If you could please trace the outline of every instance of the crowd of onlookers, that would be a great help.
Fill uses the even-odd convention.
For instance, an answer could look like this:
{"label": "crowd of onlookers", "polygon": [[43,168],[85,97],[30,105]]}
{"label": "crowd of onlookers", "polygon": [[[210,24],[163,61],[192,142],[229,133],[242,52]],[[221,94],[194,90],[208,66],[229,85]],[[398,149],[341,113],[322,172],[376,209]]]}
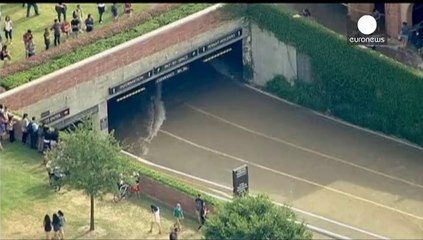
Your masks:
{"label": "crowd of onlookers", "polygon": [[[54,46],[60,45],[62,35],[75,38],[82,32],[92,32],[94,29],[94,20],[91,13],[85,15],[83,10],[79,4],[76,7],[72,12],[72,18],[69,22],[67,18],[68,8],[65,3],[57,3],[55,6],[55,12],[57,13],[57,17],[53,22],[52,26],[44,29],[43,37],[45,50],[49,50],[51,42],[50,35],[51,30],[53,34],[53,40]],[[7,46],[12,44],[13,35],[13,31],[16,27],[13,22],[10,16],[5,16],[3,24],[0,11],[0,26],[5,25],[3,26],[4,36],[4,41],[1,33],[0,35],[0,45],[1,49],[0,54],[0,60],[6,62],[11,60],[11,54]],[[36,54],[36,46],[34,40],[34,36],[32,30],[28,29],[23,36],[23,40],[26,58],[30,58]],[[104,14],[106,11],[106,4],[102,3],[97,3],[98,13],[98,23],[102,24]],[[27,17],[29,17],[31,8],[33,8],[36,16],[40,15],[37,3],[33,2],[29,3],[26,3],[27,7]],[[113,3],[110,9],[114,21],[118,20],[119,16],[119,7],[117,3]],[[132,15],[133,9],[131,3],[124,3],[123,6],[124,14],[128,17]],[[25,3],[21,6],[25,7]]]}
{"label": "crowd of onlookers", "polygon": [[[30,148],[37,149],[40,153],[53,146],[58,143],[59,133],[57,129],[53,129],[41,123],[41,125],[37,124],[35,116],[29,119],[27,114],[25,113],[20,121],[19,120],[22,134],[21,140],[23,144],[27,144],[29,139]],[[9,142],[14,142],[16,139],[15,135],[16,125],[18,123],[18,119],[11,113],[9,111],[7,107],[1,104],[0,105],[0,150],[3,149],[2,145],[2,141],[7,138],[9,139]]]}

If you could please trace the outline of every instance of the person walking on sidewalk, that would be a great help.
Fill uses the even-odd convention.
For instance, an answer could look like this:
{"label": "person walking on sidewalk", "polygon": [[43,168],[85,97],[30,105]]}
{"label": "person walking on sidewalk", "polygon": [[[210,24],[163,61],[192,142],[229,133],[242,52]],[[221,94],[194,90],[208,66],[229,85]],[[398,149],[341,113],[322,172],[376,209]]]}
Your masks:
{"label": "person walking on sidewalk", "polygon": [[175,224],[179,231],[181,230],[181,220],[185,219],[184,218],[184,216],[181,206],[180,202],[179,204],[178,202],[175,208],[174,207],[174,212],[173,214],[176,220],[176,223]]}

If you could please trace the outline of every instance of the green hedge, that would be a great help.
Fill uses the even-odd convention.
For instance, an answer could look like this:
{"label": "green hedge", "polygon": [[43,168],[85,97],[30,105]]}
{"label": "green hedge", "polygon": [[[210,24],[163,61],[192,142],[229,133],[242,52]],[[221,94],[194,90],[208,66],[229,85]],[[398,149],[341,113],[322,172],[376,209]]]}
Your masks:
{"label": "green hedge", "polygon": [[292,87],[279,77],[272,80],[268,85],[268,90],[286,99],[320,111],[329,109],[333,115],[357,125],[407,139],[423,146],[423,77],[421,72],[386,57],[382,57],[376,52],[349,45],[345,37],[341,36],[314,22],[301,18],[293,18],[291,13],[283,9],[270,5],[256,4],[250,5],[229,5],[225,9],[236,16],[241,16],[255,23],[261,28],[273,33],[279,40],[295,47],[299,51],[311,57],[314,84],[305,84],[299,83]]}
{"label": "green hedge", "polygon": [[14,88],[38,78],[75,63],[94,55],[111,48],[147,33],[197,12],[210,6],[212,4],[181,4],[181,6],[177,8],[164,13],[128,31],[117,34],[112,37],[99,40],[92,44],[79,47],[73,52],[47,61],[39,66],[7,76],[1,81],[0,85],[7,90]]}

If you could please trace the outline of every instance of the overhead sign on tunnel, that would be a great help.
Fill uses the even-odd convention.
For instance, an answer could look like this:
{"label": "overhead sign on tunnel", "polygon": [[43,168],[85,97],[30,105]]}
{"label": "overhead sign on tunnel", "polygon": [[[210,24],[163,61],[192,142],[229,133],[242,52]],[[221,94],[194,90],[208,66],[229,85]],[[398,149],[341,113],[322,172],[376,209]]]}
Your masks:
{"label": "overhead sign on tunnel", "polygon": [[137,84],[141,83],[146,80],[150,79],[153,75],[153,71],[151,70],[135,78],[121,84],[114,87],[109,88],[109,94],[112,95],[116,93],[130,88]]}
{"label": "overhead sign on tunnel", "polygon": [[[162,65],[155,67],[151,70],[135,78],[113,87],[109,87],[109,95],[114,95],[120,92],[126,91],[135,87],[143,84],[150,81],[154,78],[158,78],[156,82],[160,82],[168,78],[167,76],[179,74],[180,73],[176,73],[182,69],[188,70],[188,67],[185,65],[217,50],[235,42],[242,39],[243,32],[242,27],[236,30],[217,39],[212,41],[206,45],[200,47],[174,59]],[[181,68],[179,69],[173,70],[176,68]]]}
{"label": "overhead sign on tunnel", "polygon": [[240,29],[239,29],[216,40],[210,43],[199,48],[199,53],[202,54],[206,52],[210,51],[227,43],[243,35],[242,34],[243,32],[241,27]]}
{"label": "overhead sign on tunnel", "polygon": [[162,72],[172,68],[179,65],[187,63],[190,60],[198,55],[198,54],[197,50],[196,50],[191,51],[191,52],[177,58],[169,62],[158,67],[154,68],[154,74],[158,74]]}

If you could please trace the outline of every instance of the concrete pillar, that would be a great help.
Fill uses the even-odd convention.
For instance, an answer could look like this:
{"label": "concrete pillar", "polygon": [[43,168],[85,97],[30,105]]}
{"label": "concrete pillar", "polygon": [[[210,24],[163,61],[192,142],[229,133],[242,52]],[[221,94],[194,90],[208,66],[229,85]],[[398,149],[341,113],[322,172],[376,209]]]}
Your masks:
{"label": "concrete pillar", "polygon": [[244,37],[242,41],[243,47],[243,64],[244,68],[243,75],[243,79],[247,81],[251,81],[253,77],[253,72],[252,72],[254,68],[253,66],[252,55],[251,28],[251,24],[247,22],[243,29],[243,33]]}
{"label": "concrete pillar", "polygon": [[98,105],[99,109],[97,114],[94,115],[93,120],[97,128],[100,129],[101,132],[107,134],[108,132],[108,114],[107,101],[103,101]]}
{"label": "concrete pillar", "polygon": [[385,12],[386,16],[385,20],[386,28],[387,35],[392,38],[397,38],[400,30],[401,28],[402,17],[401,16],[401,9],[400,4],[392,3],[386,3],[385,6]]}
{"label": "concrete pillar", "polygon": [[375,4],[373,3],[349,3],[348,6],[348,14],[353,22],[357,22],[361,16],[368,14],[372,14]]}

